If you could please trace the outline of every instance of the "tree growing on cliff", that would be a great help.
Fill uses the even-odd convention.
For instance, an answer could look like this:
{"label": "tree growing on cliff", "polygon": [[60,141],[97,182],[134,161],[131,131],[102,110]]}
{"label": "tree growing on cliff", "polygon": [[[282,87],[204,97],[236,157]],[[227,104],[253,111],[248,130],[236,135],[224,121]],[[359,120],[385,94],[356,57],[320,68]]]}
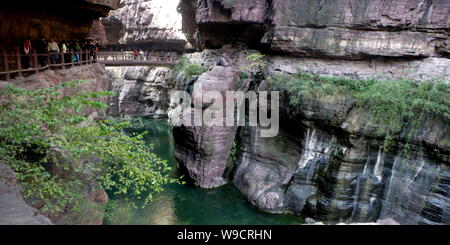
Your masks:
{"label": "tree growing on cliff", "polygon": [[6,162],[16,171],[18,179],[23,187],[23,195],[31,200],[45,212],[59,212],[76,207],[81,198],[82,189],[87,183],[98,182],[106,190],[112,191],[116,195],[135,197],[131,201],[146,203],[152,199],[152,194],[162,191],[165,184],[180,181],[169,176],[170,168],[166,161],[159,159],[145,143],[140,135],[128,136],[120,132],[122,128],[129,126],[129,122],[108,119],[95,120],[85,115],[87,110],[103,111],[107,106],[99,100],[104,96],[111,96],[111,92],[94,92],[80,91],[72,96],[63,95],[62,90],[75,88],[83,81],[73,81],[53,87],[29,90],[8,86],[0,89],[0,155],[0,161]]}

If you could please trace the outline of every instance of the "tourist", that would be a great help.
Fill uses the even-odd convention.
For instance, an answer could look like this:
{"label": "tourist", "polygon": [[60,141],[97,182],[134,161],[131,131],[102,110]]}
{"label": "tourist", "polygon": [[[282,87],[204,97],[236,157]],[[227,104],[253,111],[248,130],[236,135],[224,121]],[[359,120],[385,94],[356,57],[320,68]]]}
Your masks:
{"label": "tourist", "polygon": [[99,51],[100,46],[99,43],[95,42],[94,42],[93,46],[94,44],[94,60],[97,60],[97,54]]}
{"label": "tourist", "polygon": [[89,54],[89,58],[90,60],[94,60],[95,59],[96,47],[96,46],[92,40],[91,42],[89,42],[88,48]]}
{"label": "tourist", "polygon": [[144,52],[141,48],[139,52],[140,60],[144,60]]}
{"label": "tourist", "polygon": [[81,47],[78,41],[76,41],[74,45],[73,50],[75,52],[74,57],[74,62],[79,62],[81,61],[80,58]]}
{"label": "tourist", "polygon": [[47,42],[45,38],[41,38],[37,43],[36,46],[36,50],[38,54],[38,60],[41,67],[45,67],[47,64],[47,59],[45,54],[47,53]]}
{"label": "tourist", "polygon": [[29,57],[31,50],[31,42],[30,38],[25,38],[23,41],[23,45],[20,53],[21,55],[21,63],[23,68],[26,69],[30,68],[30,55]]}
{"label": "tourist", "polygon": [[68,47],[66,41],[62,41],[61,44],[61,50],[63,54],[64,60],[65,63],[70,62],[68,58],[69,58],[67,54],[68,52]]}
{"label": "tourist", "polygon": [[54,38],[51,38],[47,48],[49,53],[50,53],[50,57],[52,65],[57,63],[58,55],[58,54],[60,50],[57,43],[55,42]]}
{"label": "tourist", "polygon": [[83,42],[81,46],[82,54],[82,61],[86,61],[88,58],[86,54],[86,51],[88,51],[88,44],[87,42]]}

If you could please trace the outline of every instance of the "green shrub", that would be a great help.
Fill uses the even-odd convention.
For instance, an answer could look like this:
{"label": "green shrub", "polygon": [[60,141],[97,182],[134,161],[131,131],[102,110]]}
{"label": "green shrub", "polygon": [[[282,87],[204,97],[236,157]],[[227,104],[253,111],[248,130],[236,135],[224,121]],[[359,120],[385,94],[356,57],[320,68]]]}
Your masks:
{"label": "green shrub", "polygon": [[84,115],[83,111],[87,108],[93,108],[100,111],[108,106],[98,100],[104,96],[111,96],[111,92],[91,92],[81,91],[72,96],[64,96],[60,91],[66,87],[76,88],[82,81],[77,80],[59,85],[51,88],[41,88],[33,90],[29,90],[8,86],[0,89],[0,97],[5,101],[0,106],[0,160],[6,162],[16,171],[18,179],[22,183],[24,196],[43,203],[42,211],[58,212],[77,205],[81,198],[81,189],[84,185],[83,181],[98,181],[104,189],[113,191],[116,195],[135,196],[136,200],[151,201],[152,193],[162,191],[164,184],[179,181],[169,176],[170,167],[147,148],[142,135],[126,136],[119,131],[130,124],[126,121],[104,120],[95,121]]}
{"label": "green shrub", "polygon": [[232,148],[230,153],[230,157],[231,161],[233,164],[236,163],[238,155],[238,145],[236,141],[237,140],[235,140],[232,145]]}
{"label": "green shrub", "polygon": [[182,56],[182,57],[178,59],[173,69],[174,73],[183,72],[184,72],[189,80],[192,76],[199,75],[207,71],[207,68],[201,66],[193,63],[190,61],[188,57],[184,56]]}
{"label": "green shrub", "polygon": [[325,77],[300,73],[294,76],[282,74],[274,74],[270,80],[271,84],[279,87],[287,91],[290,95],[290,101],[291,105],[296,106],[300,105],[303,99],[319,98],[330,95],[340,95],[352,97],[356,102],[356,106],[363,109],[369,113],[370,117],[367,121],[378,126],[378,133],[386,135],[384,146],[386,150],[391,146],[394,135],[401,131],[408,124],[410,128],[408,139],[409,141],[415,131],[427,117],[443,117],[446,121],[450,120],[450,86],[442,82],[436,81],[426,81],[418,83],[407,80],[392,80],[388,81],[364,80],[359,80],[337,77]]}
{"label": "green shrub", "polygon": [[245,58],[248,64],[241,67],[239,70],[240,71],[239,78],[241,81],[250,78],[254,81],[259,81],[263,79],[264,77],[264,70],[267,66],[267,63],[263,54],[259,53],[255,53],[250,55]]}

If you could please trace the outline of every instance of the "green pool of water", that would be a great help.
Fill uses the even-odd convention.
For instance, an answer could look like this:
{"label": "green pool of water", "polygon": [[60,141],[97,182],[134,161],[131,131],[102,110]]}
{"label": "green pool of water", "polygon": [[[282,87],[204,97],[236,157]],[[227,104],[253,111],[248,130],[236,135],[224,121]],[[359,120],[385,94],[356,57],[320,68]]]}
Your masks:
{"label": "green pool of water", "polygon": [[[273,215],[260,212],[250,205],[237,189],[230,184],[216,189],[202,189],[189,185],[170,184],[166,188],[164,192],[156,195],[153,202],[146,206],[145,208],[133,209],[120,200],[115,200],[113,196],[111,200],[120,204],[109,210],[107,216],[112,217],[106,220],[105,224],[157,225],[291,225],[300,224],[301,218],[288,215]],[[154,145],[154,152],[163,159],[168,161],[174,168],[174,174],[178,175],[176,168],[176,161],[174,155],[174,143],[171,132],[170,126],[166,123],[154,120],[144,120],[135,128],[127,131],[127,133],[148,131],[149,133],[145,139],[147,143]]]}

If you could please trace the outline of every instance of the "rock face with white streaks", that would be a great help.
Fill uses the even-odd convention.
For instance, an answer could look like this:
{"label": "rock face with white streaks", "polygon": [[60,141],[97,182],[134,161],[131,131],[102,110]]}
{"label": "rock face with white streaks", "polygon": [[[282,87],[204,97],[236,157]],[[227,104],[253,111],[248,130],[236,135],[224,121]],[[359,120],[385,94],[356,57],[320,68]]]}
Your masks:
{"label": "rock face with white streaks", "polygon": [[445,0],[340,0],[336,1],[328,0],[321,1],[311,0],[263,0],[241,1],[215,0],[200,0],[194,13],[185,12],[183,16],[195,20],[200,32],[201,45],[206,48],[214,48],[232,44],[237,47],[242,46],[264,48],[271,51],[305,57],[326,57],[350,59],[363,59],[374,56],[393,57],[448,57],[449,50],[450,2]]}
{"label": "rock face with white streaks", "polygon": [[112,86],[112,90],[116,95],[111,99],[110,112],[111,116],[133,116],[159,118],[167,118],[167,111],[169,107],[170,99],[170,95],[174,86],[172,79],[172,72],[169,68],[163,67],[134,66],[132,67],[107,67],[106,69],[113,81]]}
{"label": "rock face with white streaks", "polygon": [[[386,152],[382,148],[385,135],[379,135],[372,126],[367,125],[367,115],[355,107],[354,99],[343,96],[333,96],[312,100],[300,97],[301,105],[294,107],[289,103],[289,94],[282,94],[280,106],[280,133],[274,138],[260,138],[260,128],[247,126],[225,132],[222,128],[191,127],[174,127],[177,159],[194,183],[203,187],[216,186],[215,176],[230,176],[231,181],[253,205],[264,211],[272,213],[290,213],[307,216],[326,223],[368,223],[392,219],[402,224],[450,224],[450,147],[443,143],[450,140],[448,122],[439,119],[429,120],[418,129],[409,143],[409,154],[403,154],[408,128],[399,134],[392,149]],[[350,76],[358,79],[380,77],[380,71],[387,78],[400,78],[405,74],[390,63],[378,61],[377,66],[371,66],[369,62],[361,61],[357,67],[348,67],[346,63],[323,60],[311,60],[268,55],[267,73],[276,72],[294,73],[301,71],[329,75],[325,71],[333,71],[333,76]],[[226,84],[216,72],[216,64],[227,64],[223,60],[233,61],[219,69],[236,71],[245,62],[242,58],[255,51],[222,49],[224,50],[208,50],[186,56],[194,63],[214,67],[197,78],[176,80],[177,87],[189,91],[195,98],[195,86],[204,82]],[[425,78],[438,78],[446,74],[447,65],[444,58],[430,58],[422,62],[407,59],[396,64],[411,67],[407,77],[419,81]],[[218,149],[231,149],[233,136],[238,144],[239,154],[235,166],[226,163]],[[242,86],[257,91],[271,90],[264,81],[250,81],[250,86]],[[423,73],[428,65],[437,62],[445,67],[441,73]]]}
{"label": "rock face with white streaks", "polygon": [[109,44],[113,44],[133,42],[138,42],[156,40],[186,40],[181,30],[182,26],[182,21],[181,16],[177,11],[178,2],[174,0],[165,1],[159,0],[121,0],[119,8],[111,12],[107,18],[103,18],[102,22],[106,29]]}

